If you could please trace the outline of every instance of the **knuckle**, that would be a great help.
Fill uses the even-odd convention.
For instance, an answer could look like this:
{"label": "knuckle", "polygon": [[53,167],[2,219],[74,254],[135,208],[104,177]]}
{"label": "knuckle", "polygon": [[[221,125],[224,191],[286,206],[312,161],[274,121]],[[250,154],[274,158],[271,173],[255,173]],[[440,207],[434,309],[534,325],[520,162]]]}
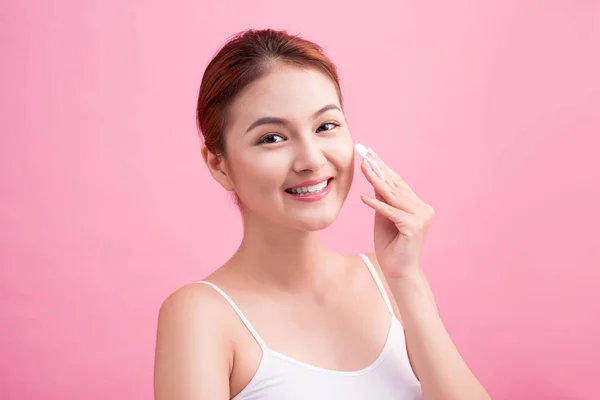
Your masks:
{"label": "knuckle", "polygon": [[434,208],[430,205],[425,203],[423,205],[423,213],[427,219],[431,219],[434,216],[435,212]]}

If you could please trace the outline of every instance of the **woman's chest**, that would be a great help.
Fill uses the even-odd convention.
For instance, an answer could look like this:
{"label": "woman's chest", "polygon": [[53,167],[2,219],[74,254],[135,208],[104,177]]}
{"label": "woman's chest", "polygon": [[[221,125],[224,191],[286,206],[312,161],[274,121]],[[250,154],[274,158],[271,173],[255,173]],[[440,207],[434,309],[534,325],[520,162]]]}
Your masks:
{"label": "woman's chest", "polygon": [[[246,307],[245,313],[270,352],[297,363],[322,369],[337,371],[357,371],[371,365],[380,355],[387,341],[391,322],[391,316],[382,299],[376,294],[360,296],[307,304],[285,301],[260,304],[256,302],[253,307]],[[262,350],[257,342],[243,324],[239,324],[239,328],[235,333],[235,361],[230,383],[232,394],[237,393],[250,382],[257,370],[262,358]]]}

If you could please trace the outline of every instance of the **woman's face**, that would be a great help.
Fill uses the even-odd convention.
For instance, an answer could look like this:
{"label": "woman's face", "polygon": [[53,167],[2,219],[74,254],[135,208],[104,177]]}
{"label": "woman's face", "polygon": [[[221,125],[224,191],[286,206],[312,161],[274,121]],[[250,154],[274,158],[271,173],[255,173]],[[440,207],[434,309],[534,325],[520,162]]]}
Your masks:
{"label": "woman's face", "polygon": [[325,228],[335,220],[349,191],[353,177],[353,142],[342,111],[334,84],[325,74],[313,69],[301,69],[279,64],[267,74],[247,87],[235,100],[230,110],[230,119],[226,134],[227,157],[224,164],[231,185],[245,206],[245,211],[291,228],[314,231]]}

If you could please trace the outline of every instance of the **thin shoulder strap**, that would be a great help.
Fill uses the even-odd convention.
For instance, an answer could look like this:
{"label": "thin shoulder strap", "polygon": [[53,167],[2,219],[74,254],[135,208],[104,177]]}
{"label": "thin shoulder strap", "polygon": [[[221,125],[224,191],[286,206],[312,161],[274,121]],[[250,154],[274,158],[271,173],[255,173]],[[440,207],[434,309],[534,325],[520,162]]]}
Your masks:
{"label": "thin shoulder strap", "polygon": [[380,276],[376,270],[369,257],[362,253],[358,255],[363,259],[377,286],[381,294],[382,295],[387,306],[393,317],[395,314],[386,290],[381,281]]}
{"label": "thin shoulder strap", "polygon": [[266,344],[239,308],[231,298],[219,287],[215,284],[211,282],[205,281],[199,281],[196,283],[201,283],[210,286],[222,295],[225,299],[231,306],[258,343],[263,351],[267,349]]}

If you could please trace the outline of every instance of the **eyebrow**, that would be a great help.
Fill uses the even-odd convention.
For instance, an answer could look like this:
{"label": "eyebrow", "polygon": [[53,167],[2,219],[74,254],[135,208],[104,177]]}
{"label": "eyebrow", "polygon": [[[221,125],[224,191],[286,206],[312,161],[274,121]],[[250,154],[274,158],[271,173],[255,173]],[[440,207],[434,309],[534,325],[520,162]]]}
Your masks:
{"label": "eyebrow", "polygon": [[[262,117],[257,120],[251,124],[245,133],[247,133],[253,129],[259,126],[267,124],[273,124],[284,125],[288,124],[288,121],[282,118],[274,117]],[[342,111],[338,105],[332,104],[328,104],[316,111],[313,115],[313,119],[315,119],[320,115],[329,110],[336,109]]]}

